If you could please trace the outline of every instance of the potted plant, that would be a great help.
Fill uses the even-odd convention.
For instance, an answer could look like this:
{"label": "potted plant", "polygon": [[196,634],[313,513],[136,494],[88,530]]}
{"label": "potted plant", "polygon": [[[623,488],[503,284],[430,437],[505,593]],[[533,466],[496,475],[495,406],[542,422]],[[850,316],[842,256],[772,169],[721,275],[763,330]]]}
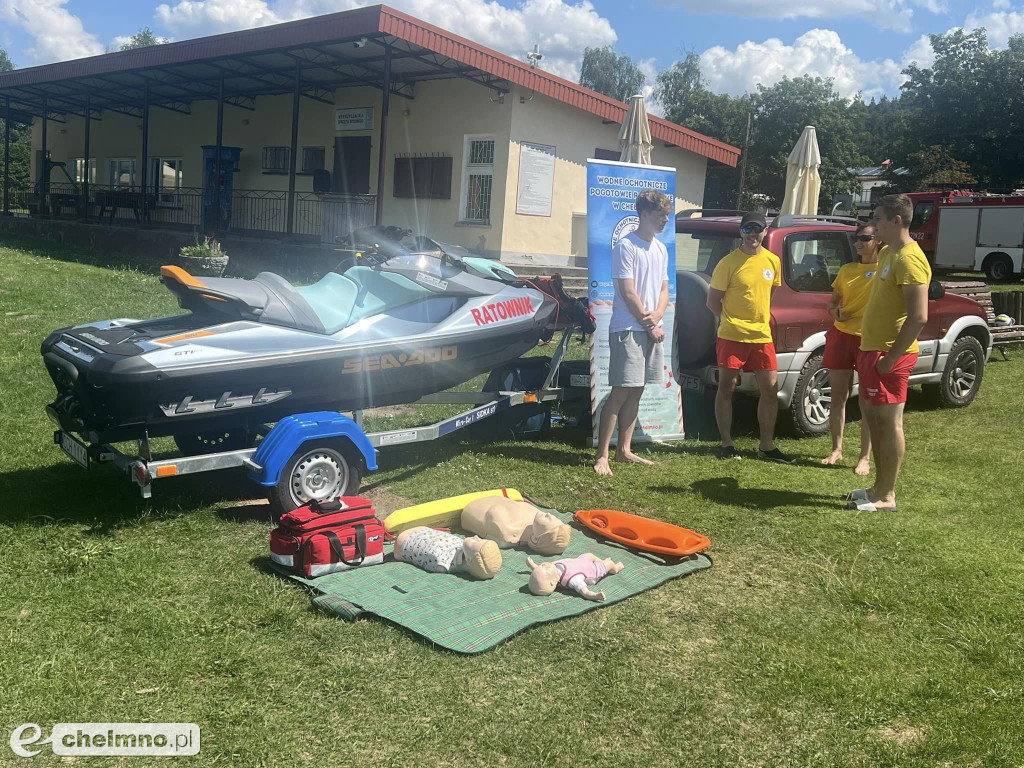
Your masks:
{"label": "potted plant", "polygon": [[181,267],[191,274],[196,275],[217,277],[223,275],[228,265],[229,260],[220,243],[216,239],[206,236],[201,242],[197,233],[195,244],[181,247],[179,253],[178,260]]}

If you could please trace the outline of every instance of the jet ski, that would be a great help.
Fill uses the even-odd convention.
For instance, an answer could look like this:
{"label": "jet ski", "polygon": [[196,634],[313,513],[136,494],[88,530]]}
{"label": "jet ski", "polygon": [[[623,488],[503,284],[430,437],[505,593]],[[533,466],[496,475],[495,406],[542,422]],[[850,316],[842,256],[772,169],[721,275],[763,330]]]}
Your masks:
{"label": "jet ski", "polygon": [[264,271],[251,280],[194,276],[174,265],[161,268],[161,281],[176,297],[184,314],[148,320],[116,319],[56,330],[42,343],[42,358],[58,392],[47,413],[63,430],[79,434],[89,443],[105,443],[171,435],[223,451],[237,446],[235,440],[250,444],[258,429],[291,414],[323,410],[343,411],[413,402],[427,394],[443,391],[518,357],[549,337],[556,327],[575,323],[592,330],[592,319],[583,302],[566,296],[558,279],[520,280],[506,267],[491,260],[458,254],[430,240],[430,252],[413,252],[371,227],[348,258],[313,285],[297,287],[278,275]]}

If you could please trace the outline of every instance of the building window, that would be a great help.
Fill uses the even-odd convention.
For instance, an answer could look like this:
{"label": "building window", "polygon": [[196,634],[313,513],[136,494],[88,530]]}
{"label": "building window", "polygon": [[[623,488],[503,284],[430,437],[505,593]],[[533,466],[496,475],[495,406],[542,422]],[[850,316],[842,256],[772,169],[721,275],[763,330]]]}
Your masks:
{"label": "building window", "polygon": [[[80,184],[85,182],[84,163],[84,158],[69,158],[69,171],[76,184]],[[96,183],[96,158],[89,158],[89,174],[88,183]]]}
{"label": "building window", "polygon": [[495,136],[467,135],[464,142],[464,157],[462,177],[462,196],[460,207],[462,214],[462,220],[468,222],[490,224],[490,216],[494,166]]}
{"label": "building window", "polygon": [[263,162],[262,167],[264,173],[288,173],[290,148],[278,146],[279,147],[263,147]]}
{"label": "building window", "polygon": [[325,147],[303,147],[301,155],[301,172],[309,174],[325,168]]}
{"label": "building window", "polygon": [[129,188],[135,185],[136,162],[135,158],[108,158],[108,183],[112,186],[123,188]]}
{"label": "building window", "polygon": [[621,150],[615,150],[596,148],[594,153],[593,158],[597,160],[614,161],[620,161],[621,157]]}
{"label": "building window", "polygon": [[445,156],[434,156],[432,157],[395,157],[394,168],[393,197],[398,198],[431,199],[451,199],[452,158]]}
{"label": "building window", "polygon": [[157,196],[157,202],[161,205],[175,205],[179,202],[178,198],[182,185],[182,158],[166,158],[152,157],[150,161],[150,166],[148,183],[151,189]]}

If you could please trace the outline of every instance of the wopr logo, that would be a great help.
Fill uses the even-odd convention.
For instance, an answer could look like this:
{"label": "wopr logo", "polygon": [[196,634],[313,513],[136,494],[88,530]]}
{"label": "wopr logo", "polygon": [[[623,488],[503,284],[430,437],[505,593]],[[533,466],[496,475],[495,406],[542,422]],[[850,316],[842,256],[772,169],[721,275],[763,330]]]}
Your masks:
{"label": "wopr logo", "polygon": [[17,756],[29,758],[40,754],[43,745],[50,744],[54,754],[64,756],[194,756],[200,752],[200,730],[198,725],[190,723],[57,723],[48,738],[42,739],[43,731],[38,724],[26,723],[13,730],[9,742],[11,748]]}

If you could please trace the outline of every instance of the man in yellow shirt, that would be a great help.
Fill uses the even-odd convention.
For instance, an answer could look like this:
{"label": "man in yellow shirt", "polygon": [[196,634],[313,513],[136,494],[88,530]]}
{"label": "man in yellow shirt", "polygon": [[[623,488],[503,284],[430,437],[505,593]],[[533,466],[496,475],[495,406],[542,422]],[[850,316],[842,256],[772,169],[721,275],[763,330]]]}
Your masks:
{"label": "man in yellow shirt", "polygon": [[895,485],[905,453],[903,417],[909,377],[917,362],[918,349],[917,337],[926,325],[928,317],[928,286],[931,279],[931,268],[922,250],[908,233],[914,206],[906,195],[890,195],[882,198],[872,214],[877,234],[886,247],[881,250],[870,295],[861,326],[861,343],[857,363],[860,386],[860,404],[872,436],[876,473],[873,487],[850,492],[850,507],[865,511],[896,510]]}
{"label": "man in yellow shirt", "polygon": [[774,429],[778,411],[777,388],[777,363],[770,325],[770,301],[775,288],[781,284],[781,263],[779,257],[762,247],[766,229],[766,219],[762,213],[750,212],[741,217],[741,245],[721,260],[713,272],[706,305],[720,319],[716,348],[719,371],[719,385],[715,401],[715,412],[722,443],[721,459],[738,459],[743,458],[734,446],[731,431],[733,395],[742,371],[754,372],[759,387],[758,419],[760,430],[758,458],[783,463],[794,463],[795,459],[785,455],[774,445]]}

